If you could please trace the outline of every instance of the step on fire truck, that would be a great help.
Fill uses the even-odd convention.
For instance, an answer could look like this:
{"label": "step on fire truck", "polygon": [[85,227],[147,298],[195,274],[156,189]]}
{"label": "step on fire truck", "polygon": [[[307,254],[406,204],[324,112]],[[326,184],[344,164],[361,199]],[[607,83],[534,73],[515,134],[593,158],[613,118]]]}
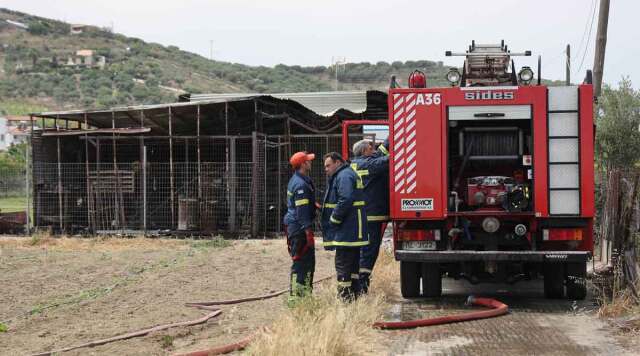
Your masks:
{"label": "step on fire truck", "polygon": [[426,79],[421,72],[415,71],[409,79],[409,88],[398,88],[394,79],[388,95],[390,155],[390,209],[395,257],[400,263],[402,296],[407,297],[436,297],[442,295],[442,276],[467,280],[472,283],[490,282],[509,283],[543,277],[545,297],[552,298],[584,299],[586,295],[586,263],[593,251],[594,185],[594,149],[593,96],[590,71],[582,85],[568,86],[547,86],[541,84],[539,56],[536,79],[531,67],[522,67],[517,73],[511,56],[530,56],[531,52],[511,53],[503,41],[496,45],[473,44],[463,53],[446,52],[446,56],[465,56],[463,70],[451,69],[446,76],[452,87],[426,88]]}

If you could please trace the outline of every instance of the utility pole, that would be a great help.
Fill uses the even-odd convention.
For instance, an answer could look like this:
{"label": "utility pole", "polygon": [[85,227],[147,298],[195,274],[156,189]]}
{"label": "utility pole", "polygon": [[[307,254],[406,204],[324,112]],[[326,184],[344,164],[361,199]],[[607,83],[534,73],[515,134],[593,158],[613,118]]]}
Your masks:
{"label": "utility pole", "polygon": [[210,60],[213,60],[213,40],[210,40]]}
{"label": "utility pole", "polygon": [[346,63],[346,57],[342,56],[337,56],[339,57],[332,57],[332,63],[334,67],[335,71],[335,91],[338,91],[339,87],[338,74],[340,64],[341,66],[342,64],[343,68]]}
{"label": "utility pole", "polygon": [[600,95],[602,83],[605,52],[607,37],[607,32],[609,12],[610,2],[609,0],[600,0],[598,24],[596,39],[596,44],[593,69],[594,83],[594,95],[596,98]]}
{"label": "utility pole", "polygon": [[567,86],[571,85],[570,79],[571,61],[570,48],[570,44],[567,44],[566,49],[566,84]]}

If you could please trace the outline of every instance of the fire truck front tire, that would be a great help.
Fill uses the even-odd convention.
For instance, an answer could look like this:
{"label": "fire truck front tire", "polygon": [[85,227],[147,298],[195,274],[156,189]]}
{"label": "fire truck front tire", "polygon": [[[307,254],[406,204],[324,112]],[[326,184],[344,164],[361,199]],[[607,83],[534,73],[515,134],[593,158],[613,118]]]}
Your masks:
{"label": "fire truck front tire", "polygon": [[560,299],[564,297],[564,279],[565,281],[564,265],[559,263],[548,263],[543,266],[544,288],[544,293],[546,298],[555,299]]}
{"label": "fire truck front tire", "polygon": [[565,268],[566,272],[566,288],[567,298],[573,300],[581,300],[585,299],[587,294],[586,277],[587,272],[586,269],[586,263],[582,262],[583,263],[567,263]]}
{"label": "fire truck front tire", "polygon": [[415,262],[401,261],[400,265],[401,289],[401,293],[404,298],[412,298],[419,297],[420,293],[420,263]]}
{"label": "fire truck front tire", "polygon": [[423,288],[422,295],[425,297],[440,297],[442,293],[442,281],[440,267],[438,263],[421,263],[422,287]]}

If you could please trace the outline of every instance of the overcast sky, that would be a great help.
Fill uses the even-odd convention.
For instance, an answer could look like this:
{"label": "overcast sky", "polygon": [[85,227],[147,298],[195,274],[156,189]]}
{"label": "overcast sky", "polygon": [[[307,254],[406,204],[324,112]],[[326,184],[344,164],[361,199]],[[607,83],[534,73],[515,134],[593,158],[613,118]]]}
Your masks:
{"label": "overcast sky", "polygon": [[[529,65],[535,69],[537,55],[542,54],[543,78],[564,79],[564,51],[567,43],[571,44],[572,62],[572,81],[581,81],[586,69],[592,68],[597,22],[597,0],[479,1],[474,0],[420,1],[396,0],[377,1],[367,0],[261,0],[179,0],[175,1],[125,0],[94,1],[90,0],[0,0],[0,6],[69,22],[113,27],[116,32],[165,45],[172,45],[209,57],[212,40],[214,59],[247,64],[272,66],[279,63],[306,65],[330,65],[333,56],[344,56],[348,62],[410,60],[424,59],[441,60],[450,65],[461,65],[462,58],[444,58],[444,50],[463,51],[474,38],[477,43],[497,43],[503,38],[513,51],[532,50],[534,57],[516,60],[516,66]],[[640,44],[632,38],[640,39],[640,28],[637,17],[640,12],[640,2],[633,0],[612,0],[611,4],[604,75],[605,82],[616,84],[624,74],[630,77],[636,88],[640,87]],[[596,14],[590,31],[590,26],[594,7]]]}

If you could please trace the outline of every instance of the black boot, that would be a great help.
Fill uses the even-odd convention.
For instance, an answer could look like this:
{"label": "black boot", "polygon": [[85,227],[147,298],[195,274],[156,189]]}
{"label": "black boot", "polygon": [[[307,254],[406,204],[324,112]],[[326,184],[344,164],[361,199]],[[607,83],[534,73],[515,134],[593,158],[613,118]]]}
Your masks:
{"label": "black boot", "polygon": [[350,286],[344,285],[344,286],[338,285],[338,297],[342,302],[346,303],[350,303],[356,300],[355,295],[352,285],[348,285]]}
{"label": "black boot", "polygon": [[370,283],[370,274],[366,273],[361,273],[359,279],[361,291],[362,294],[367,294],[369,289]]}

